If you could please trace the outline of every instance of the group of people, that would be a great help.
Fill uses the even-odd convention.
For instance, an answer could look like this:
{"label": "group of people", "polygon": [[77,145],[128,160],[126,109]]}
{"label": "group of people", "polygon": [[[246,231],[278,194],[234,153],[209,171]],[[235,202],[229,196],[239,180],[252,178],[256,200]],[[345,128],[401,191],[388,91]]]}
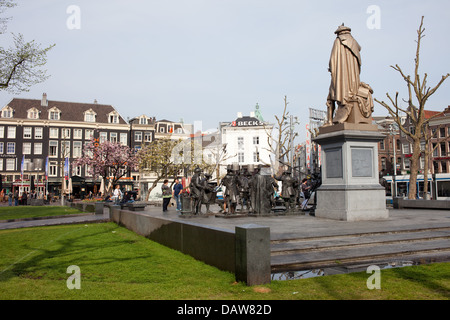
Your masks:
{"label": "group of people", "polygon": [[182,184],[179,178],[175,178],[175,183],[172,190],[170,186],[169,185],[169,180],[165,179],[162,186],[163,208],[163,212],[167,212],[169,204],[171,199],[174,198],[176,202],[176,208],[177,212],[182,210],[181,205],[181,200],[180,198],[183,188]]}
{"label": "group of people", "polygon": [[[281,203],[285,206],[286,210],[291,211],[297,208],[303,208],[304,203],[309,199],[312,186],[309,180],[305,178],[301,182],[294,176],[289,168],[280,174],[276,175],[263,174],[261,166],[228,166],[226,174],[217,186],[210,182],[211,175],[203,172],[201,168],[195,168],[189,186],[184,190],[181,181],[177,178],[172,189],[169,185],[169,180],[165,179],[162,187],[163,207],[163,212],[167,211],[171,199],[174,198],[176,202],[176,211],[182,211],[181,198],[184,191],[189,196],[192,203],[192,214],[200,214],[202,205],[206,205],[206,213],[210,213],[210,204],[220,204],[223,214],[235,214],[239,205],[240,207],[240,212],[259,214],[264,214],[271,213],[274,207]],[[282,187],[279,191],[278,181],[282,181]],[[223,198],[218,195],[223,193]]]}
{"label": "group of people", "polygon": [[133,191],[128,191],[122,192],[119,185],[116,185],[116,186],[112,194],[112,195],[106,197],[105,201],[110,202],[114,202],[115,205],[117,205],[125,203],[131,203],[138,199],[136,198],[138,197],[137,192]]}
{"label": "group of people", "polygon": [[13,192],[11,189],[8,193],[4,188],[0,192],[0,202],[6,201],[7,199],[9,207],[10,206],[14,206],[23,205],[27,205],[28,203],[28,199],[39,199],[43,198],[43,193],[41,192],[39,193],[34,190],[31,190],[28,194],[25,189],[20,195],[18,188]]}

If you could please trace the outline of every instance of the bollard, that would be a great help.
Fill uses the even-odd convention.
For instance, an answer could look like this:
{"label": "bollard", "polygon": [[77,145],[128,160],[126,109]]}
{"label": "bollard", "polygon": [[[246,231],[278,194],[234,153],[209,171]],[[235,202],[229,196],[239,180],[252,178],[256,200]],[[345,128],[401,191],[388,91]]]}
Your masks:
{"label": "bollard", "polygon": [[248,286],[270,283],[271,273],[270,246],[270,228],[254,224],[248,224],[235,227],[236,263],[235,271],[236,281],[244,281]]}

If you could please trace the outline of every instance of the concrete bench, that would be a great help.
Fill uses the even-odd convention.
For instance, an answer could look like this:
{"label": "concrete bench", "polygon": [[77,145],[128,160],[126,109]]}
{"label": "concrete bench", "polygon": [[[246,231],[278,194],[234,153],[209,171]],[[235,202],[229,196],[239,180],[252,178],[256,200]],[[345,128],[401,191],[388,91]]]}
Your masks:
{"label": "concrete bench", "polygon": [[126,203],[121,205],[121,206],[123,209],[127,209],[131,211],[144,211],[146,206],[146,204],[144,203]]}
{"label": "concrete bench", "polygon": [[408,208],[425,209],[432,209],[449,210],[450,208],[450,201],[444,200],[430,200],[416,199],[412,199],[394,198],[393,201],[393,207],[396,209]]}

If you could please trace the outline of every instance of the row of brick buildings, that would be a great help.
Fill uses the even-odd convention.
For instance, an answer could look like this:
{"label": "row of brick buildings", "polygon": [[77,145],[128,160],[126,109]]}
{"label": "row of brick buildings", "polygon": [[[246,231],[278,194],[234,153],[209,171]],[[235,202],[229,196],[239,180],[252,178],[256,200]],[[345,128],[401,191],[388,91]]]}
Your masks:
{"label": "row of brick buildings", "polygon": [[[58,194],[62,184],[64,159],[68,157],[71,163],[75,158],[80,157],[85,143],[95,137],[101,142],[107,140],[129,146],[137,150],[144,144],[168,135],[175,139],[188,135],[191,130],[190,126],[180,122],[174,122],[167,120],[160,120],[144,115],[126,120],[110,105],[100,104],[95,101],[91,103],[80,103],[48,100],[45,92],[41,99],[13,99],[1,109],[0,118],[0,171],[2,188],[8,190],[17,187],[21,190],[29,191],[32,176],[38,191],[44,191],[45,186],[49,192]],[[78,194],[96,190],[97,181],[90,177],[85,167],[70,167],[69,175],[73,178],[73,193]],[[132,189],[139,176],[139,172],[134,172],[120,182],[125,189]],[[47,168],[48,180],[45,180],[45,172]]]}

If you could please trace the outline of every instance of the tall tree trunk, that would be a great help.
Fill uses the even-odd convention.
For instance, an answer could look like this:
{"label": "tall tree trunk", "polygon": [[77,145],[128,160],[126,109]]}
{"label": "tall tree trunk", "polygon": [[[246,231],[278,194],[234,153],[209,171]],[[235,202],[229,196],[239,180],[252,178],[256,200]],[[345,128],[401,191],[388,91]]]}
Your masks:
{"label": "tall tree trunk", "polygon": [[414,139],[413,144],[412,157],[411,155],[410,162],[410,177],[409,186],[408,199],[416,199],[417,189],[417,177],[419,169],[420,147],[420,139]]}

